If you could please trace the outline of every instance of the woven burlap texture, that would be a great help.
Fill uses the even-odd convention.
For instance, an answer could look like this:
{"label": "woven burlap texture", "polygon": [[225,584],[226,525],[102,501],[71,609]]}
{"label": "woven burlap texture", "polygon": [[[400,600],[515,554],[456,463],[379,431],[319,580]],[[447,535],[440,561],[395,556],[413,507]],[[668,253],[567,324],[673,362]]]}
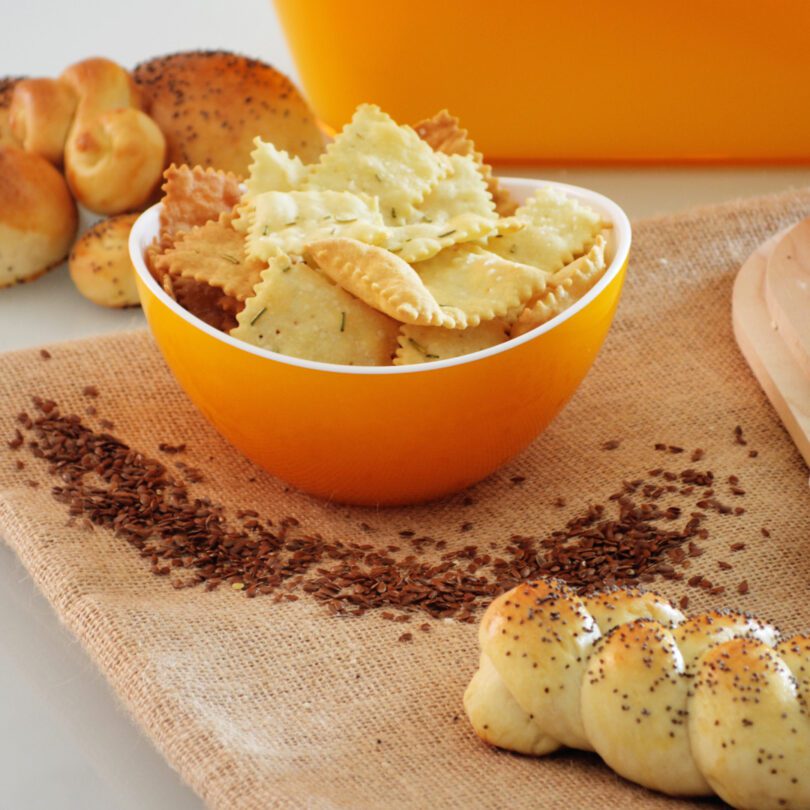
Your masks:
{"label": "woven burlap texture", "polygon": [[[478,662],[475,626],[433,620],[430,634],[368,614],[360,618],[332,618],[308,599],[278,604],[268,596],[250,600],[232,590],[172,589],[166,578],[153,577],[132,547],[105,531],[66,526],[65,507],[52,500],[46,465],[4,444],[0,456],[0,535],[12,546],[61,619],[83,643],[134,718],[181,776],[214,808],[531,807],[686,806],[625,783],[590,755],[566,752],[539,761],[490,750],[471,733],[460,704],[463,691]],[[679,583],[662,583],[659,590],[675,598],[689,591],[693,608],[724,603],[755,611],[789,631],[810,627],[807,470],[735,346],[730,323],[730,297],[735,272],[759,242],[810,213],[810,189],[637,223],[626,289],[612,331],[590,375],[555,423],[521,457],[470,491],[476,503],[465,507],[461,495],[426,506],[377,511],[328,505],[295,492],[252,466],[213,431],[177,387],[147,333],[138,332],[49,347],[53,358],[45,361],[33,350],[0,358],[0,437],[12,437],[16,416],[34,394],[55,399],[66,411],[85,412],[84,385],[99,387],[98,411],[131,446],[154,456],[161,441],[188,443],[185,461],[203,469],[206,477],[193,491],[213,495],[230,509],[254,508],[269,517],[297,516],[305,529],[336,539],[357,539],[386,545],[404,528],[447,540],[449,547],[471,543],[505,545],[512,533],[542,535],[563,525],[566,518],[662,463],[677,470],[689,465],[652,449],[656,441],[706,449],[704,465],[720,477],[736,473],[747,491],[744,517],[712,516],[706,553],[694,568],[729,588],[722,601]],[[732,431],[740,424],[749,446],[735,445]],[[717,571],[717,559],[733,559],[733,571]],[[414,631],[413,643],[396,642],[405,629]],[[746,578],[750,594],[739,596],[735,585]],[[600,449],[610,438],[622,441],[615,451]],[[377,529],[370,535],[358,531],[361,520]],[[731,554],[728,545],[738,540],[746,550]],[[26,470],[15,470],[15,459],[26,459]],[[458,531],[466,520],[475,524],[471,532]]]}

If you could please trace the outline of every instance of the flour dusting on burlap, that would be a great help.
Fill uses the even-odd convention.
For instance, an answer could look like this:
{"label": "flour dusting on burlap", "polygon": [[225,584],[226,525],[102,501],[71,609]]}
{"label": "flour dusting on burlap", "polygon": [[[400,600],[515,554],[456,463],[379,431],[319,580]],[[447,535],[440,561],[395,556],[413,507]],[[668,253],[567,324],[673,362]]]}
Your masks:
{"label": "flour dusting on burlap", "polygon": [[[368,614],[359,618],[334,618],[304,596],[297,602],[274,603],[272,597],[247,598],[232,590],[172,589],[167,577],[154,577],[135,550],[106,531],[66,526],[66,509],[48,494],[56,480],[28,452],[6,450],[18,414],[35,394],[56,400],[64,412],[85,413],[84,385],[98,386],[97,415],[116,423],[112,432],[140,451],[160,458],[159,442],[188,443],[185,461],[204,470],[206,480],[190,488],[224,503],[228,509],[253,508],[273,519],[294,514],[307,532],[388,545],[405,528],[447,540],[449,549],[470,543],[506,545],[511,534],[545,535],[589,503],[602,502],[626,480],[640,477],[655,466],[682,469],[691,464],[652,450],[656,441],[707,450],[701,465],[721,478],[736,473],[746,491],[743,517],[711,515],[706,552],[694,567],[728,589],[721,598],[673,581],[656,586],[670,597],[690,596],[690,611],[721,604],[752,610],[789,631],[810,628],[810,504],[805,467],[736,348],[730,328],[730,295],[735,272],[759,242],[810,213],[810,189],[637,223],[624,297],[605,347],[579,392],[547,432],[513,463],[470,491],[476,503],[464,506],[462,494],[431,505],[380,511],[325,504],[289,490],[241,457],[211,429],[177,387],[146,332],[139,332],[49,347],[52,359],[27,351],[0,357],[0,534],[16,552],[66,625],[81,639],[130,712],[185,780],[214,808],[325,807],[519,807],[686,807],[623,782],[591,756],[568,751],[539,761],[489,750],[474,737],[462,712],[461,695],[478,662],[475,626],[433,620],[430,634]],[[749,445],[734,444],[733,430],[740,424]],[[745,578],[751,593],[739,596],[735,585]],[[412,643],[397,643],[404,629],[414,631]],[[616,438],[622,444],[607,453],[601,445]],[[720,559],[732,561],[733,571],[718,571]],[[730,554],[734,542],[745,542],[745,551]],[[360,522],[370,523],[377,531],[361,533]]]}

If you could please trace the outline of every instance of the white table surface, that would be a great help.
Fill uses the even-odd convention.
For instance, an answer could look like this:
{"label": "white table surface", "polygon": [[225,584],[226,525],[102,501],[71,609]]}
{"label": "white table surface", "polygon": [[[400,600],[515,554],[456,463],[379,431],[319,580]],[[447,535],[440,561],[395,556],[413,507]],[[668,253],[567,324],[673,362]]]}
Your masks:
{"label": "white table surface", "polygon": [[[58,621],[10,550],[0,543],[0,810],[123,810],[201,808],[202,802],[187,788],[126,715],[82,649]],[[191,48],[227,48],[265,59],[296,76],[269,0],[222,2],[211,0],[140,0],[136,3],[113,3],[100,0],[38,0],[4,5],[0,29],[0,74],[55,75],[72,62],[90,55],[106,55],[128,66],[153,55]],[[756,168],[562,168],[522,170],[511,167],[507,173],[540,176],[594,188],[620,202],[632,217],[667,212],[694,205],[810,184],[810,167]],[[139,310],[107,311],[88,303],[75,292],[63,266],[32,284],[0,291],[0,351],[129,328],[144,322]]]}

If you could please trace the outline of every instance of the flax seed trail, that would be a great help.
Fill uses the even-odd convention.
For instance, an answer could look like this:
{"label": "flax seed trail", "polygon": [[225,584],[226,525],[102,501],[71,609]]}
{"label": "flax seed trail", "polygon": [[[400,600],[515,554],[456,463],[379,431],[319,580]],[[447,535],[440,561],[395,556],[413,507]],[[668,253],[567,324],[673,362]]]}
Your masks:
{"label": "flax seed trail", "polygon": [[[197,497],[188,487],[203,480],[202,472],[178,460],[174,463],[180,474],[175,476],[163,463],[134,449],[109,432],[92,430],[76,415],[63,415],[53,400],[34,397],[34,414],[19,413],[17,430],[6,444],[11,452],[27,451],[45,463],[57,482],[51,489],[52,496],[65,507],[72,522],[105,528],[132,545],[157,576],[167,577],[174,589],[199,585],[209,592],[223,585],[250,598],[272,594],[275,601],[294,601],[304,594],[322,604],[331,615],[358,616],[374,609],[393,622],[407,622],[414,612],[471,623],[494,596],[524,580],[542,576],[556,576],[584,593],[606,586],[651,583],[657,578],[678,581],[703,552],[699,542],[708,539],[708,511],[734,515],[713,497],[714,473],[689,468],[678,473],[655,468],[647,478],[622,482],[621,488],[607,499],[608,506],[593,504],[545,538],[516,534],[503,544],[488,543],[492,554],[472,542],[448,550],[446,540],[421,535],[415,527],[399,529],[396,543],[385,537],[376,544],[362,542],[374,529],[361,523],[362,536],[348,541],[329,540],[304,530],[295,516],[267,519],[254,509],[241,509],[230,515],[209,497]],[[718,596],[725,588],[696,573],[687,583]],[[185,444],[161,442],[158,450],[174,458],[186,450]],[[666,498],[697,498],[701,512],[665,502]],[[471,532],[475,525],[469,520],[459,526],[462,533]],[[731,476],[728,484],[738,489],[739,480]],[[739,551],[745,544],[732,544],[731,551]],[[670,454],[681,450],[663,444]]]}

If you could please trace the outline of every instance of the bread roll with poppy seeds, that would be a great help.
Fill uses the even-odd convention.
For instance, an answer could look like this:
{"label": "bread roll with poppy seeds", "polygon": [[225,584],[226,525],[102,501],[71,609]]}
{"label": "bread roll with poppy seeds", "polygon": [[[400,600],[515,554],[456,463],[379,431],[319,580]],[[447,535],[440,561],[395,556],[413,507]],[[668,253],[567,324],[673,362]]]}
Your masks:
{"label": "bread roll with poppy seeds", "polygon": [[0,145],[0,287],[32,280],[63,260],[68,252],[76,232],[78,219],[75,204],[63,177],[51,164],[39,155],[28,153],[16,146]]}
{"label": "bread roll with poppy seeds", "polygon": [[481,663],[465,694],[463,703],[476,733],[488,743],[527,754],[544,755],[564,745],[597,752],[617,773],[639,784],[671,795],[700,796],[716,793],[727,802],[739,808],[810,808],[810,713],[810,638],[803,636],[780,642],[777,628],[750,615],[729,611],[711,611],[685,620],[678,610],[661,597],[634,589],[612,589],[604,594],[579,596],[563,583],[551,579],[522,584],[492,601],[480,626]]}
{"label": "bread roll with poppy seeds", "polygon": [[224,51],[190,51],[151,59],[138,65],[133,72],[135,81],[143,93],[147,110],[161,128],[168,142],[168,163],[198,165],[229,171],[241,177],[247,176],[256,135],[308,163],[316,161],[324,146],[324,138],[313,113],[293,83],[284,75],[266,63]]}
{"label": "bread roll with poppy seeds", "polygon": [[99,221],[89,229],[76,241],[69,258],[69,269],[72,280],[80,293],[89,300],[99,305],[114,308],[137,306],[140,302],[135,279],[135,273],[129,254],[128,243],[130,231],[139,214],[126,214]]}

